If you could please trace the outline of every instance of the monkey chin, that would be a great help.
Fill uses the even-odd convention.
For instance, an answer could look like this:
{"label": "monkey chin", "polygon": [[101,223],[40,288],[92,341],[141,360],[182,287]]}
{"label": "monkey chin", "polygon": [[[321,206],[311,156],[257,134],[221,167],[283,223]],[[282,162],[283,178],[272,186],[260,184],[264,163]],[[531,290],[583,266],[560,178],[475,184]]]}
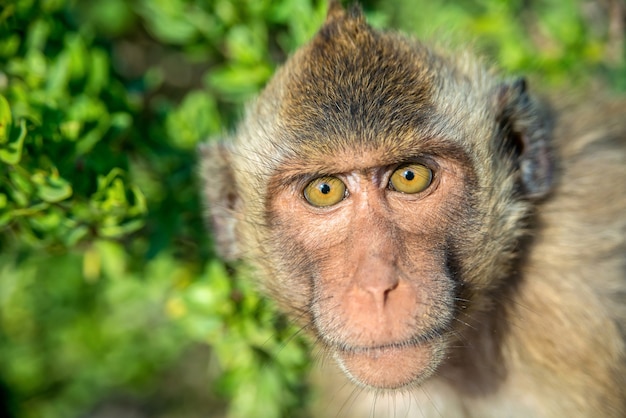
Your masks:
{"label": "monkey chin", "polygon": [[417,385],[432,375],[442,358],[441,341],[429,341],[416,344],[408,343],[394,344],[376,347],[342,348],[335,348],[334,357],[343,371],[356,383],[367,388],[379,390],[392,390]]}

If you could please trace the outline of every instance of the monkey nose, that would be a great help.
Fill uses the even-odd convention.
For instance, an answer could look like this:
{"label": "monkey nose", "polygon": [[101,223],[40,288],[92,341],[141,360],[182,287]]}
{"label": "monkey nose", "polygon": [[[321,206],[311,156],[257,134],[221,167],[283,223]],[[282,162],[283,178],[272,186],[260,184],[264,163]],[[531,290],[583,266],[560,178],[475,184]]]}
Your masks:
{"label": "monkey nose", "polygon": [[377,275],[374,277],[369,277],[365,279],[366,281],[361,287],[371,298],[379,312],[383,311],[387,303],[390,295],[399,285],[399,280],[393,276],[385,275],[383,276]]}

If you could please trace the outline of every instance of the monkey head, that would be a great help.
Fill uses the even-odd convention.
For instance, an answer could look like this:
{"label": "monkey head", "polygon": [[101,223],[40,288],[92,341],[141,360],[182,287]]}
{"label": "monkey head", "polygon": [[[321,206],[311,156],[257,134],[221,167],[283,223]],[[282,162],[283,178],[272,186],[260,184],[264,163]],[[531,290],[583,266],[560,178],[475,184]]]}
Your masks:
{"label": "monkey head", "polygon": [[445,363],[450,346],[462,339],[474,316],[489,309],[491,293],[505,284],[533,202],[550,190],[552,168],[545,120],[522,80],[500,81],[470,56],[456,57],[393,33],[379,32],[368,26],[358,7],[346,11],[332,2],[325,24],[310,43],[294,53],[251,106],[233,137],[201,148],[201,174],[219,252],[227,259],[243,258],[256,268],[261,288],[313,334],[355,383],[376,389],[397,389],[420,383]]}

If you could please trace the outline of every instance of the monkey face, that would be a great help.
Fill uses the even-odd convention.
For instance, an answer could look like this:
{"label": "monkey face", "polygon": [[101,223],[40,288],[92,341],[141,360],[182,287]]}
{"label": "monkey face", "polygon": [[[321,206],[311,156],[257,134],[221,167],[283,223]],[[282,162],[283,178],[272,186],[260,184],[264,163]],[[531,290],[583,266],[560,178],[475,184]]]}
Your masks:
{"label": "monkey face", "polygon": [[320,340],[332,353],[343,369],[356,381],[366,386],[381,388],[396,388],[419,382],[430,375],[441,360],[452,328],[456,303],[457,285],[450,262],[453,258],[450,242],[462,238],[463,219],[467,219],[468,210],[457,210],[461,205],[472,206],[459,163],[448,159],[425,155],[400,163],[380,164],[384,151],[362,152],[357,165],[349,155],[337,155],[326,161],[329,167],[340,167],[350,160],[353,168],[332,174],[286,175],[295,180],[275,179],[281,186],[269,191],[271,245],[276,245],[277,265],[291,274],[282,292],[291,295],[284,299],[290,306],[286,309],[295,312],[311,312],[307,317]]}

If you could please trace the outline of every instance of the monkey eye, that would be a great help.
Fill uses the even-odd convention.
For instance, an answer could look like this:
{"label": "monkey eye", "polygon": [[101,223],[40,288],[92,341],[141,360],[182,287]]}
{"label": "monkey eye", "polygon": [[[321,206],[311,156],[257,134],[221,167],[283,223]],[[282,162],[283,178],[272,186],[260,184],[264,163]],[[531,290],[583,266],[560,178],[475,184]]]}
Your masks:
{"label": "monkey eye", "polygon": [[334,205],[340,202],[346,196],[346,186],[338,177],[327,176],[315,179],[306,186],[304,190],[304,196],[309,204],[318,207],[326,207]]}
{"label": "monkey eye", "polygon": [[389,181],[389,187],[392,189],[402,193],[413,194],[421,192],[428,188],[432,181],[433,174],[431,169],[421,164],[415,163],[410,163],[398,167],[392,174]]}

